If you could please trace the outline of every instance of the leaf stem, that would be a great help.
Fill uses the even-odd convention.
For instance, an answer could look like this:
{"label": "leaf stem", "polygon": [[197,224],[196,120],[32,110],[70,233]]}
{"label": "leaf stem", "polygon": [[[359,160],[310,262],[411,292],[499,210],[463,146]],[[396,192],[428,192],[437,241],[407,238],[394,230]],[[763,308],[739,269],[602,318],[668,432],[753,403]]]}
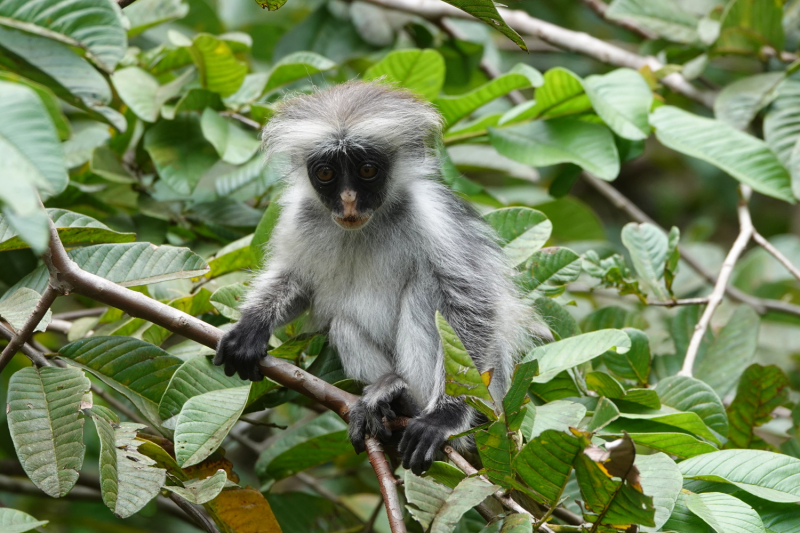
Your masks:
{"label": "leaf stem", "polygon": [[60,292],[49,283],[34,310],[23,326],[13,337],[0,355],[0,374],[4,369],[8,363],[20,348],[24,346],[36,327],[40,322]]}

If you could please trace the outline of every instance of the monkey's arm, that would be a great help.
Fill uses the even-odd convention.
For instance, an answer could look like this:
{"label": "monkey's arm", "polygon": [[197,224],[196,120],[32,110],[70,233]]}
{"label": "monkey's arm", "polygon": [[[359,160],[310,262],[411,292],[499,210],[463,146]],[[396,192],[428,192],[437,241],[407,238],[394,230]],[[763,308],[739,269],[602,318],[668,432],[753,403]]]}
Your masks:
{"label": "monkey's arm", "polygon": [[241,319],[223,335],[218,345],[216,355],[213,361],[215,365],[224,365],[224,371],[229,377],[238,372],[239,377],[246,380],[259,381],[263,378],[258,365],[260,360],[265,356],[269,339],[275,328],[291,321],[309,306],[309,296],[297,278],[290,273],[268,270],[257,277],[241,309]]}

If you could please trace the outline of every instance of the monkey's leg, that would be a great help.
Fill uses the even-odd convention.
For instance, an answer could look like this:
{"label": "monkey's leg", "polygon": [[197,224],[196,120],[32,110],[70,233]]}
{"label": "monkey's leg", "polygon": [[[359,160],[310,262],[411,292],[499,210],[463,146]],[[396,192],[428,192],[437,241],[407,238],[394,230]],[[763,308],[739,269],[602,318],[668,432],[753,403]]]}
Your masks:
{"label": "monkey's leg", "polygon": [[389,421],[401,416],[413,417],[419,412],[418,408],[407,388],[405,381],[397,375],[392,373],[383,376],[365,388],[362,396],[349,412],[349,437],[357,454],[365,451],[364,439],[366,435],[374,436],[385,442],[392,438],[392,432],[384,426],[383,419]]}
{"label": "monkey's leg", "polygon": [[470,427],[474,410],[461,400],[447,396],[440,399],[436,406],[432,409],[411,420],[406,428],[398,450],[403,455],[403,468],[411,469],[414,474],[419,475],[430,467],[437,453],[450,435],[461,433]]}

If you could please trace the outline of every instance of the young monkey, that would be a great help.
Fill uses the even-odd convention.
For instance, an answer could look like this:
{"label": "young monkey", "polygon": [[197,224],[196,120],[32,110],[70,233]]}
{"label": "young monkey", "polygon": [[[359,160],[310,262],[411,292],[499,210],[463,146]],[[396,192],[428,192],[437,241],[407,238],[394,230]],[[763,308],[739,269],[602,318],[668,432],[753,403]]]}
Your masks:
{"label": "young monkey", "polygon": [[433,107],[405,91],[374,83],[350,82],[321,91],[284,100],[262,132],[267,157],[280,153],[288,158],[287,186],[280,199],[281,213],[271,238],[266,269],[257,276],[242,306],[242,319],[222,337],[213,363],[224,366],[225,373],[256,381],[262,379],[258,364],[265,355],[271,332],[308,309],[314,325],[327,331],[348,376],[369,384],[350,414],[349,435],[357,452],[363,451],[365,434],[385,439],[392,435],[381,422],[399,415],[413,416],[398,447],[405,466],[418,474],[428,469],[436,453],[449,437],[469,429],[478,416],[463,400],[446,395],[442,347],[434,322],[437,309],[452,326],[481,372],[494,368],[490,391],[498,401],[506,390],[516,355],[527,348],[537,333],[546,335],[533,310],[521,301],[511,277],[513,273],[489,225],[439,181],[441,162],[434,149],[441,136],[441,117]]}

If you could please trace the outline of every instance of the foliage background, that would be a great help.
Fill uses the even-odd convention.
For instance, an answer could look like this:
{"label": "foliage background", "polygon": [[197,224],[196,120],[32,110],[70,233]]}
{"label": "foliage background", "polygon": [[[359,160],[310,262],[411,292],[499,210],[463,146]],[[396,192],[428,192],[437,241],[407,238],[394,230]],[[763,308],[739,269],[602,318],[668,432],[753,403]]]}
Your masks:
{"label": "foliage background", "polygon": [[[514,70],[494,95],[452,116],[467,119],[448,131],[445,180],[483,212],[513,206],[524,220],[521,227],[495,219],[494,224],[506,239],[528,238],[519,261],[532,293],[560,339],[607,328],[634,328],[645,333],[647,372],[644,379],[615,368],[612,353],[560,373],[550,388],[532,385],[530,406],[572,401],[551,428],[563,431],[570,425],[597,431],[609,441],[623,430],[642,435],[690,435],[693,447],[706,452],[717,447],[763,449],[799,458],[800,315],[773,312],[760,316],[751,308],[726,299],[714,316],[711,329],[718,340],[704,344],[694,375],[713,387],[739,434],[723,432],[705,417],[702,429],[657,418],[675,411],[696,412],[697,405],[678,406],[656,387],[662,411],[642,414],[622,398],[626,389],[652,388],[679,371],[699,308],[643,305],[669,296],[662,279],[667,246],[649,230],[627,226],[645,240],[644,248],[623,243],[628,217],[579,174],[581,165],[612,185],[664,228],[679,227],[682,246],[715,273],[739,231],[737,182],[719,166],[668,148],[652,135],[645,115],[641,139],[615,137],[580,96],[565,102],[566,111],[605,132],[596,147],[580,133],[587,128],[570,125],[580,148],[550,161],[513,156],[512,140],[506,145],[470,120],[500,115],[515,107],[507,94],[514,89],[527,99],[543,84],[537,72],[517,67],[520,63],[546,73],[565,68],[584,80],[617,67],[527,37],[530,54],[482,23],[451,19],[444,26],[361,2],[290,0],[276,12],[262,9],[250,0],[139,0],[87,48],[32,34],[28,42],[14,20],[24,20],[26,11],[10,0],[0,1],[0,137],[14,139],[14,121],[50,117],[42,138],[26,140],[35,169],[0,165],[0,316],[17,329],[37,300],[17,290],[25,286],[41,294],[47,281],[32,275],[46,246],[46,220],[30,201],[29,182],[45,197],[46,207],[90,216],[94,228],[61,239],[67,244],[147,242],[194,252],[176,254],[169,266],[128,262],[117,247],[118,271],[100,271],[104,264],[87,261],[83,266],[221,327],[236,318],[236,299],[258,265],[260,244],[267,242],[280,176],[261,165],[256,130],[270,115],[270,105],[287,93],[357,78],[391,75],[398,65],[381,61],[391,50],[434,49],[417,64],[420,83],[406,82],[442,107],[490,82],[483,61],[501,74]],[[799,39],[800,1],[737,3],[782,11],[782,33],[764,22],[769,18],[757,12],[742,20],[748,30],[703,43],[696,30],[713,24],[732,8],[721,0],[671,1],[673,20],[635,19],[656,36],[643,38],[610,21],[601,20],[585,1],[525,0],[509,6],[573,31],[582,31],[642,55],[655,55],[671,70],[627,78],[610,89],[631,98],[655,91],[655,102],[737,124],[754,139],[767,136],[782,93],[787,98],[790,151],[800,129],[793,114],[797,101],[775,87],[792,88]],[[389,531],[374,475],[364,456],[355,456],[344,438],[345,422],[282,388],[251,393],[245,415],[222,445],[241,484],[261,489],[283,531]],[[7,423],[0,426],[0,503],[50,522],[43,531],[195,531],[165,498],[154,499],[130,518],[119,519],[98,499],[100,441],[92,423],[82,426],[86,447],[81,479],[89,480],[61,499],[50,499],[23,478]],[[134,337],[165,348],[180,364],[209,351],[118,311],[74,319],[64,314],[98,305],[78,295],[56,300],[48,330],[35,334],[36,346],[46,354],[62,350],[70,342],[101,336]],[[753,242],[733,269],[732,284],[754,296],[800,305],[800,281]],[[773,195],[753,194],[749,204],[754,226],[795,265],[800,265],[800,208],[787,201],[788,180]],[[740,501],[760,511],[761,530],[800,531],[795,508],[786,503],[800,501],[795,487],[780,505],[727,486],[686,479],[683,487],[696,495],[735,492]],[[354,392],[317,337],[300,337],[297,323],[276,334],[282,356]],[[727,109],[712,109],[665,89],[657,78],[681,67],[686,78],[710,93],[750,79],[751,86],[729,91]],[[708,531],[696,504],[680,507],[687,493],[672,492],[673,520],[663,528],[670,531]],[[677,299],[706,296],[712,287],[682,263],[672,286]],[[95,374],[111,374],[118,381],[122,365],[105,371],[85,372],[95,385],[129,408],[141,410],[128,390],[121,395]],[[538,284],[544,246],[569,248],[557,259],[560,272],[545,285]],[[48,113],[14,114],[27,109],[18,87],[33,86]],[[10,376],[31,363],[18,355],[1,376],[0,400],[6,402]],[[474,509],[457,520],[456,531],[482,531],[486,523]],[[563,495],[567,509],[581,513],[573,500],[586,500],[573,476]],[[636,268],[636,258],[662,256],[656,280]],[[642,457],[660,450],[679,460],[695,453],[637,443]],[[592,259],[622,254],[629,270],[607,262],[592,269]],[[217,451],[198,478],[229,466]],[[799,163],[784,152],[797,196]],[[726,152],[743,150],[735,138],[718,135]],[[230,526],[233,532],[263,529],[265,524]],[[756,184],[768,181],[766,168],[754,169]],[[517,152],[531,153],[537,146],[526,139]],[[533,428],[522,424],[526,442],[535,440]],[[0,145],[0,156],[11,162],[12,151]],[[513,465],[530,487],[532,478]]]}

